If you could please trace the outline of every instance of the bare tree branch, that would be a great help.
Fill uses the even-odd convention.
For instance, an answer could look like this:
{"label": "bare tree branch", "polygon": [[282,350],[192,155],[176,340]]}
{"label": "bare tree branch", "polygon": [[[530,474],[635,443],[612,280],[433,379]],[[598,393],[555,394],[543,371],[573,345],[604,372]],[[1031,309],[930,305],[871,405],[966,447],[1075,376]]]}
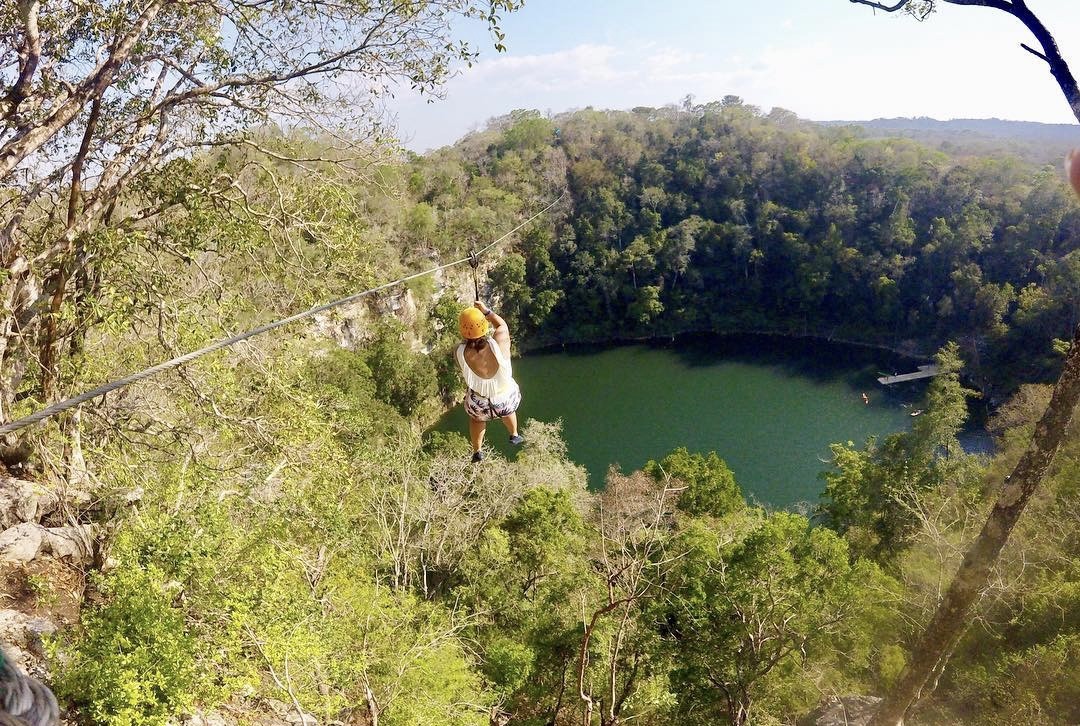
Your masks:
{"label": "bare tree branch", "polygon": [[910,0],[899,0],[895,4],[890,6],[870,0],[850,0],[850,2],[857,4],[866,5],[876,9],[882,10],[886,12],[894,12],[902,9],[908,4]]}

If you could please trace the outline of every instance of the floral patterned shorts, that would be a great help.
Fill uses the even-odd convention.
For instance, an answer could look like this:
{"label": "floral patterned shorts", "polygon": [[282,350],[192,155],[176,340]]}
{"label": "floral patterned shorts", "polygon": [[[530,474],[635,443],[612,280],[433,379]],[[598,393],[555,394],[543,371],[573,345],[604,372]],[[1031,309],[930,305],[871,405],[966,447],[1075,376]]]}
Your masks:
{"label": "floral patterned shorts", "polygon": [[507,416],[515,412],[520,404],[521,395],[519,386],[515,383],[512,388],[492,398],[488,398],[481,396],[474,391],[470,389],[464,399],[464,406],[467,414],[473,419],[479,421],[488,421]]}

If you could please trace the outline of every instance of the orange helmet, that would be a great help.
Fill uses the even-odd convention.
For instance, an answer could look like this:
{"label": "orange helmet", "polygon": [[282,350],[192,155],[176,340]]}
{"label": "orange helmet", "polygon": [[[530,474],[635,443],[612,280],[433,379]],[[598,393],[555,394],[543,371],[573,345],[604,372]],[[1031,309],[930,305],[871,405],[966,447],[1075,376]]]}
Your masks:
{"label": "orange helmet", "polygon": [[487,334],[489,325],[483,313],[477,307],[470,307],[463,310],[459,316],[459,329],[463,338],[470,340],[480,338]]}

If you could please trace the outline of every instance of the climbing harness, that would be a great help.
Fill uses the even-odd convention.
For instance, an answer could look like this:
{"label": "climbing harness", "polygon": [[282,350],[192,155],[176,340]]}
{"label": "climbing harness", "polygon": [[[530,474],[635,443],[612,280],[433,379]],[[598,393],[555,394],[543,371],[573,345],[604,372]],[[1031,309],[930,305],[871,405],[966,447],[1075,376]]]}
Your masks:
{"label": "climbing harness", "polygon": [[467,257],[398,279],[335,301],[323,304],[294,315],[225,339],[85,392],[47,407],[31,415],[0,426],[0,435],[12,432],[34,424],[93,399],[184,364],[208,354],[231,346],[242,341],[298,321],[306,319],[328,310],[352,303],[374,293],[390,288],[405,282],[468,262],[473,268],[474,286],[479,300],[479,290],[476,274],[480,256],[555,206],[565,196],[565,190],[558,198],[505,234]]}

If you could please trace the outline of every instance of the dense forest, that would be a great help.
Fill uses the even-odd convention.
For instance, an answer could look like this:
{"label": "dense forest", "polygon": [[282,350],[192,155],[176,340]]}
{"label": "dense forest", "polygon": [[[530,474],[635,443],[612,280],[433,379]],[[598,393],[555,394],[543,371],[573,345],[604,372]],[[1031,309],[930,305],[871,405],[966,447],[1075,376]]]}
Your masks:
{"label": "dense forest", "polygon": [[[215,711],[242,722],[267,708],[356,723],[791,723],[829,694],[878,693],[889,686],[1003,470],[1016,456],[1046,393],[1014,382],[1054,370],[1054,338],[1066,335],[1077,314],[1076,207],[1058,173],[1005,158],[951,158],[908,141],[864,140],[849,129],[823,129],[730,99],[702,107],[579,112],[552,119],[521,112],[432,155],[384,164],[367,180],[327,167],[323,179],[302,178],[269,159],[221,154],[184,166],[187,174],[224,170],[245,183],[248,209],[186,201],[150,232],[157,240],[198,249],[196,257],[132,254],[94,297],[99,317],[71,371],[70,385],[104,379],[243,324],[466,251],[567,189],[556,210],[484,262],[487,282],[527,348],[560,340],[608,340],[709,329],[828,335],[911,349],[932,349],[946,372],[928,388],[927,412],[910,432],[856,446],[836,444],[817,519],[748,506],[721,452],[676,451],[638,472],[611,472],[601,493],[586,492],[583,472],[567,459],[557,425],[530,422],[519,459],[468,467],[464,437],[420,438],[417,427],[461,395],[451,357],[458,309],[473,291],[467,275],[426,278],[304,332],[265,339],[95,405],[82,421],[81,450],[92,499],[74,510],[79,520],[109,524],[80,618],[49,642],[58,693],[91,723],[159,724],[178,713]],[[995,584],[932,697],[924,699],[915,723],[1007,721],[1064,725],[1077,719],[1075,586],[1078,442],[1074,440],[1023,532],[1012,542]],[[974,355],[980,379],[1017,393],[994,420],[1001,451],[992,461],[964,454],[955,440],[967,412],[959,373]],[[21,586],[35,608],[65,598],[31,571]],[[265,148],[318,148],[318,140],[266,137]],[[40,462],[63,475],[64,451],[42,448]],[[116,245],[144,242],[149,234],[110,230]],[[282,194],[294,210],[263,227]],[[157,329],[153,346],[138,332]]]}
{"label": "dense forest", "polygon": [[497,130],[466,138],[455,150],[436,153],[409,182],[422,199],[417,216],[443,208],[469,209],[466,185],[449,183],[471,173],[522,197],[558,195],[547,178],[565,174],[570,197],[565,220],[551,231],[535,230],[517,252],[493,263],[492,282],[533,344],[667,335],[689,331],[761,330],[871,342],[906,351],[930,353],[948,339],[959,341],[972,374],[985,387],[1004,389],[1047,376],[1055,367],[1054,338],[1069,338],[1080,311],[1080,259],[1075,252],[1080,214],[1056,167],[1035,168],[1010,157],[952,158],[905,140],[867,140],[851,128],[820,128],[777,108],[766,116],[732,96],[722,102],[688,109],[640,109],[630,112],[582,112],[549,120],[521,111],[497,122]]}
{"label": "dense forest", "polygon": [[999,155],[1002,151],[1036,164],[1056,164],[1067,155],[1074,143],[1075,128],[1069,124],[1049,124],[998,119],[952,119],[945,121],[922,117],[918,118],[881,118],[863,121],[830,121],[821,123],[834,126],[857,126],[872,138],[908,138],[952,154]]}
{"label": "dense forest", "polygon": [[[81,65],[44,67],[41,88],[18,80],[0,128],[0,173],[27,177],[4,186],[0,334],[0,406],[5,422],[237,332],[467,256],[553,202],[551,210],[480,257],[476,280],[465,264],[439,271],[89,401],[2,440],[0,490],[0,635],[13,659],[53,686],[71,723],[129,726],[180,724],[522,725],[815,724],[823,700],[882,695],[895,684],[1007,475],[1028,445],[1080,316],[1080,209],[1059,169],[1006,153],[874,137],[856,127],[814,125],[778,107],[766,113],[732,95],[714,103],[558,114],[516,110],[452,145],[422,156],[396,153],[378,125],[328,128],[329,100],[364,117],[371,109],[293,81],[315,71],[370,73],[375,57],[388,77],[432,89],[473,52],[450,37],[449,16],[481,17],[501,42],[497,15],[517,2],[375,3],[384,14],[319,0],[310,5],[227,4],[242,53],[223,54],[198,4],[165,11],[158,1],[118,19],[99,7],[71,6],[84,23],[41,31],[113,38],[113,24],[136,31],[111,42],[97,75],[150,68],[160,85],[125,82],[70,114],[80,123],[33,148],[72,96],[51,97]],[[749,503],[721,451],[675,450],[633,472],[611,469],[600,491],[588,491],[583,470],[568,458],[558,422],[525,421],[520,455],[470,465],[466,437],[424,432],[464,391],[453,359],[459,310],[475,298],[474,285],[509,321],[521,352],[573,341],[608,343],[700,332],[752,332],[846,340],[934,358],[940,369],[909,432],[831,447],[816,512],[772,511]],[[1080,434],[1073,429],[997,565],[969,626],[941,662],[908,724],[1076,724],[1080,714]],[[994,456],[965,454],[957,439],[973,396],[991,400]],[[333,32],[357,23],[374,45],[342,50]],[[307,124],[262,105],[280,92],[289,111],[319,101]]]}

